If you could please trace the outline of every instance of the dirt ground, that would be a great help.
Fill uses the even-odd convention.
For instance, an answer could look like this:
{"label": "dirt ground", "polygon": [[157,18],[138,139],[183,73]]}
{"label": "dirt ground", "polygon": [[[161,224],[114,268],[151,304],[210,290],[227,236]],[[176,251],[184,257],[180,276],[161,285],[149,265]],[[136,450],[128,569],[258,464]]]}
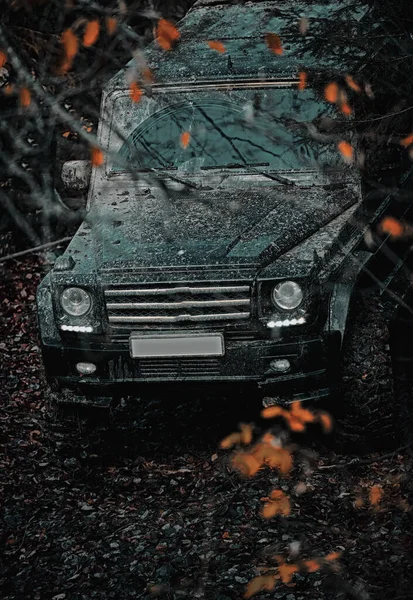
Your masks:
{"label": "dirt ground", "polygon": [[[210,600],[233,600],[242,598],[248,582],[274,563],[275,554],[291,561],[316,558],[337,551],[342,553],[334,568],[294,574],[290,584],[278,582],[274,591],[261,593],[257,598],[296,600],[318,599],[403,600],[411,599],[413,544],[412,514],[407,493],[411,465],[404,452],[372,455],[359,458],[339,456],[318,441],[294,450],[294,469],[284,479],[269,468],[246,480],[230,468],[230,452],[218,449],[219,439],[235,430],[240,417],[239,398],[206,401],[196,398],[137,400],[130,406],[121,406],[105,424],[78,418],[59,419],[48,404],[36,329],[35,288],[48,264],[30,255],[20,261],[9,261],[0,274],[0,372],[0,454],[1,521],[0,596],[5,600],[66,600],[146,598],[204,598]],[[265,520],[259,515],[263,500],[277,486],[291,497],[291,516]],[[384,494],[378,503],[371,505],[371,489],[380,485]]]}

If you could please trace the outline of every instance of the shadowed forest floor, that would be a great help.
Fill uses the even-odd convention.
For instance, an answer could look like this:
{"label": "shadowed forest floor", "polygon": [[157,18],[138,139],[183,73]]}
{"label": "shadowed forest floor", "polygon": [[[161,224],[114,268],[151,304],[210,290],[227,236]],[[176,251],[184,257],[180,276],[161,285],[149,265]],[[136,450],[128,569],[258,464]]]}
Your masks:
{"label": "shadowed forest floor", "polygon": [[[252,479],[243,479],[229,467],[229,452],[217,449],[221,438],[236,429],[240,418],[238,398],[202,400],[196,398],[137,400],[132,406],[120,407],[104,425],[73,417],[59,419],[47,402],[47,388],[43,377],[36,329],[35,288],[47,266],[31,256],[19,262],[11,260],[3,271],[0,286],[1,319],[0,324],[0,418],[2,519],[0,589],[3,600],[66,600],[145,598],[204,598],[210,600],[234,600],[242,597],[247,583],[260,573],[259,567],[274,565],[274,554],[288,559],[317,557],[341,550],[340,570],[294,575],[291,585],[277,584],[274,592],[260,593],[259,598],[309,599],[408,600],[410,596],[413,549],[412,515],[406,489],[409,460],[403,453],[369,456],[358,459],[338,456],[319,442],[295,450],[293,471],[281,480],[275,471],[265,470]],[[264,520],[260,515],[261,499],[278,486],[292,498],[291,516]],[[376,485],[383,486],[383,499],[376,507],[369,505],[369,490]],[[357,508],[359,497],[364,499],[363,507]]]}

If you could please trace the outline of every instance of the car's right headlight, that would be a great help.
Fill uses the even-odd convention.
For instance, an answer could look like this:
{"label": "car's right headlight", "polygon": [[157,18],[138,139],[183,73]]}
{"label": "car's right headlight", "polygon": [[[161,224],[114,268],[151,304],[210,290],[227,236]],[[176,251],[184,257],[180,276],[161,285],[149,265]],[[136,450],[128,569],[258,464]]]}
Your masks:
{"label": "car's right headlight", "polygon": [[303,291],[299,284],[294,281],[284,281],[277,284],[273,289],[271,294],[274,305],[284,310],[293,310],[300,306],[303,299]]}
{"label": "car's right headlight", "polygon": [[82,288],[76,287],[67,287],[62,293],[60,299],[61,306],[66,314],[77,317],[86,315],[90,310],[92,303],[92,299],[89,293]]}

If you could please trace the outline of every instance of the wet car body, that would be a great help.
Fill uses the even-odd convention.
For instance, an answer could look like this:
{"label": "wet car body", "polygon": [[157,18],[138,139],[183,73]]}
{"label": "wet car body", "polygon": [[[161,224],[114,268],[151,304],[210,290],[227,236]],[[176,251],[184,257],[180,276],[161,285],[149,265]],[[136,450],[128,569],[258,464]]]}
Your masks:
{"label": "wet car body", "polygon": [[[167,54],[152,43],[146,55],[155,83],[143,84],[144,96],[137,106],[132,105],[123,70],[107,85],[102,102],[102,115],[98,137],[105,154],[105,165],[93,169],[87,217],[62,257],[39,286],[37,300],[43,356],[49,382],[68,400],[90,401],[138,392],[156,384],[251,383],[282,399],[327,397],[336,382],[350,301],[354,287],[367,264],[375,271],[375,258],[364,242],[365,232],[387,212],[387,199],[366,215],[359,176],[343,163],[334,143],[320,152],[307,139],[300,143],[282,124],[287,117],[300,124],[312,122],[331,110],[310,90],[298,90],[298,71],[316,65],[318,57],[295,52],[294,38],[286,43],[283,56],[274,56],[265,42],[266,31],[281,31],[298,9],[297,4],[262,2],[237,5],[209,1],[199,2],[179,25],[181,37],[176,48]],[[92,300],[88,312],[81,316],[70,316],[62,305],[62,293],[70,287],[82,288]],[[293,309],[284,309],[273,302],[274,287],[290,280],[300,285],[303,300]],[[251,151],[247,128],[252,122],[256,136],[264,135],[267,114],[274,115],[274,129],[270,123],[271,150],[260,140]],[[206,42],[222,38],[226,53],[213,51]],[[296,146],[305,159],[302,167],[296,167]],[[182,142],[182,132],[194,132],[188,144]],[[325,7],[312,6],[315,16],[323,14]],[[343,62],[346,52],[355,56],[349,44],[342,51]],[[92,365],[89,372],[79,372],[79,365]],[[227,136],[225,126],[235,127],[235,134]],[[179,153],[187,151],[192,153],[185,162]],[[188,127],[185,122],[190,104],[192,112]],[[137,170],[131,174],[127,166],[134,163]],[[286,152],[274,153],[278,143]],[[238,115],[227,121],[228,111]],[[256,114],[265,105],[262,118]]]}

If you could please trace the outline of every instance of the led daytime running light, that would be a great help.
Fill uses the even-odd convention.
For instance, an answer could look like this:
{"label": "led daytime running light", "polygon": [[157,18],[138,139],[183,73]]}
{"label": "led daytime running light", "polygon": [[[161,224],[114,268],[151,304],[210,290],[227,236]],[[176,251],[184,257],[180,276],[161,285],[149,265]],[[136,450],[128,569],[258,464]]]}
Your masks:
{"label": "led daytime running light", "polygon": [[61,329],[64,331],[78,332],[85,333],[89,333],[93,332],[93,327],[89,326],[81,326],[73,325],[75,326],[69,325],[61,325]]}
{"label": "led daytime running light", "polygon": [[303,317],[298,318],[288,319],[274,321],[272,320],[267,323],[267,327],[270,328],[277,328],[286,327],[292,325],[300,325],[304,324],[307,320]]}

